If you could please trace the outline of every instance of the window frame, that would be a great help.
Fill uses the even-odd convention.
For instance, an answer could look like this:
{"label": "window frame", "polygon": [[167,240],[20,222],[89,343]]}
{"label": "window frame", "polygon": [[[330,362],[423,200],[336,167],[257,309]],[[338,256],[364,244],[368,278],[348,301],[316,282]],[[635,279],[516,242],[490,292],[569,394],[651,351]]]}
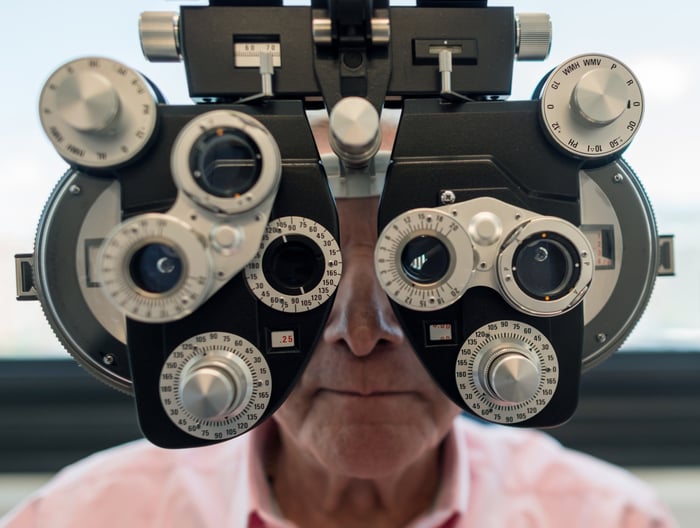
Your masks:
{"label": "window frame", "polygon": [[[583,375],[579,408],[568,424],[546,431],[565,445],[622,466],[675,466],[700,465],[700,353],[685,352],[626,352],[618,354]],[[0,421],[3,431],[0,435],[0,472],[14,473],[53,472],[94,452],[140,438],[134,403],[131,396],[112,389],[91,376],[70,359],[2,359],[0,363]]]}

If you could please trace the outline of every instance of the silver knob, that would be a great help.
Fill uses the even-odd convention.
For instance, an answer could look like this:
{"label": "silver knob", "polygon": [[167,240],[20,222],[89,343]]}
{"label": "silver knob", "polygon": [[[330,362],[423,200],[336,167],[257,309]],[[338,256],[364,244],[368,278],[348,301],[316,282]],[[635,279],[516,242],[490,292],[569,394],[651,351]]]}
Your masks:
{"label": "silver knob", "polygon": [[618,155],[628,146],[638,130],[642,119],[644,106],[643,95],[638,81],[629,68],[613,57],[598,54],[576,56],[559,65],[542,84],[540,116],[550,140],[566,154],[583,159],[603,159]]}
{"label": "silver knob", "polygon": [[379,149],[382,140],[379,116],[373,105],[366,99],[359,97],[347,97],[340,100],[331,111],[329,125],[329,143],[333,150],[348,167],[361,167],[366,166]]}
{"label": "silver knob", "polygon": [[509,403],[519,403],[529,400],[537,393],[540,383],[540,374],[538,366],[526,356],[516,351],[509,351],[498,356],[488,364],[484,372],[480,373],[482,385],[492,396]]}
{"label": "silver knob", "polygon": [[75,130],[81,132],[102,132],[112,124],[119,111],[120,106],[119,97],[111,81],[100,73],[88,71],[80,71],[67,78],[57,86],[55,103],[57,111],[65,123]]}
{"label": "silver knob", "polygon": [[312,30],[313,40],[316,45],[330,46],[333,42],[332,33],[332,20],[328,18],[315,18],[312,23]]}
{"label": "silver knob", "polygon": [[139,32],[141,45],[144,56],[151,62],[179,62],[182,58],[180,50],[179,21],[179,14],[175,12],[144,12],[140,15],[139,22]]}
{"label": "silver knob", "polygon": [[267,411],[273,389],[270,365],[255,345],[238,335],[217,331],[211,331],[188,338],[174,349],[164,362],[159,381],[159,395],[163,409],[174,425],[189,435],[206,440],[224,440],[244,433],[255,425]]}
{"label": "silver knob", "polygon": [[516,15],[516,43],[517,47],[516,51],[517,59],[523,61],[538,61],[545,60],[549,55],[552,42],[552,25],[550,15],[543,13],[520,13]]}
{"label": "silver knob", "polygon": [[587,122],[596,126],[605,126],[619,118],[625,110],[628,102],[628,88],[623,78],[614,71],[601,69],[590,71],[583,75],[576,85],[572,95],[572,106]]}
{"label": "silver knob", "polygon": [[157,104],[150,84],[139,74],[121,63],[102,57],[83,57],[71,61],[61,66],[50,75],[43,88],[39,100],[39,110],[42,127],[58,153],[70,163],[74,163],[82,167],[101,168],[116,166],[128,162],[146,147],[153,133],[157,120]]}
{"label": "silver knob", "polygon": [[194,367],[184,379],[180,387],[180,397],[184,408],[197,418],[208,420],[222,418],[238,407],[244,399],[246,392],[246,377],[235,364],[221,360],[212,363],[204,360],[201,365]]}

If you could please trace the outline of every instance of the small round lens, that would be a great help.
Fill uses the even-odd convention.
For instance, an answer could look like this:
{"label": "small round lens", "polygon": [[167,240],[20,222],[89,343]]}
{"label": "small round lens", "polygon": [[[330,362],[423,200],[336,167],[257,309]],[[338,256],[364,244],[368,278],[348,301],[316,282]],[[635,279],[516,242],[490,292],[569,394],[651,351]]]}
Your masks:
{"label": "small round lens", "polygon": [[516,281],[520,288],[531,297],[546,300],[555,300],[567,294],[577,281],[580,273],[580,266],[576,252],[572,244],[568,241],[555,235],[542,233],[527,239],[516,251],[513,258],[513,270]]}
{"label": "small round lens", "polygon": [[272,242],[263,256],[262,265],[263,273],[272,287],[281,293],[289,295],[301,295],[313,289],[320,281],[325,270],[325,266],[323,254],[318,246],[309,238],[299,235],[289,235],[278,238]]}
{"label": "small round lens", "polygon": [[443,242],[433,236],[423,235],[415,238],[409,241],[404,248],[401,254],[401,265],[404,272],[411,280],[419,284],[431,284],[439,281],[447,274],[450,264],[450,257],[448,249]]}
{"label": "small round lens", "polygon": [[218,128],[202,136],[193,147],[190,163],[192,172],[199,186],[208,193],[218,197],[230,198],[239,196],[249,191],[258,180],[261,169],[261,155],[254,142],[247,136],[238,130]]}
{"label": "small round lens", "polygon": [[183,272],[182,260],[173,248],[161,243],[153,243],[144,246],[135,253],[131,259],[129,269],[130,275],[136,286],[149,293],[158,294],[164,293],[172,289],[178,284]]}

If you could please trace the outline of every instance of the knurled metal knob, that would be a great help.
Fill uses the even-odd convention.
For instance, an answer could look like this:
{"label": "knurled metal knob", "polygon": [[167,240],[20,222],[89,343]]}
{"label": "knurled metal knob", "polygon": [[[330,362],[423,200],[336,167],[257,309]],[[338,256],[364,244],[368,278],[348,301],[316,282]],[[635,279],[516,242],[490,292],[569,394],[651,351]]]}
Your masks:
{"label": "knurled metal knob", "polygon": [[379,116],[373,105],[366,99],[359,97],[347,97],[340,100],[331,111],[329,123],[329,143],[333,150],[346,165],[352,167],[359,167],[366,166],[379,149],[381,142],[381,132]]}
{"label": "knurled metal knob", "polygon": [[521,61],[538,61],[545,60],[549,55],[551,49],[552,39],[552,25],[550,15],[545,13],[520,13],[516,15],[516,43],[517,47],[516,51],[517,59]]}
{"label": "knurled metal knob", "polygon": [[628,88],[626,82],[620,75],[613,71],[600,69],[590,71],[583,75],[576,85],[572,95],[572,107],[589,123],[595,126],[604,126],[610,124],[620,117],[625,110],[628,102]]}
{"label": "knurled metal knob", "polygon": [[144,56],[151,62],[178,62],[182,60],[180,49],[179,20],[179,14],[175,12],[143,12],[139,19],[139,32],[141,45]]}
{"label": "knurled metal knob", "polygon": [[180,390],[180,397],[184,408],[197,418],[207,420],[221,418],[238,407],[244,398],[246,392],[245,387],[246,381],[245,376],[236,365],[218,361],[210,363],[205,361],[201,366],[197,366],[190,371],[183,381]]}
{"label": "knurled metal knob", "polygon": [[492,396],[509,403],[519,403],[531,399],[537,392],[540,382],[540,374],[538,366],[529,358],[515,350],[496,356],[488,365],[485,371],[481,373],[482,383],[486,389]]}
{"label": "knurled metal knob", "polygon": [[100,73],[87,71],[79,71],[66,79],[56,87],[56,109],[63,121],[75,130],[88,133],[104,131],[110,126],[119,112],[120,104],[119,97],[111,81]]}

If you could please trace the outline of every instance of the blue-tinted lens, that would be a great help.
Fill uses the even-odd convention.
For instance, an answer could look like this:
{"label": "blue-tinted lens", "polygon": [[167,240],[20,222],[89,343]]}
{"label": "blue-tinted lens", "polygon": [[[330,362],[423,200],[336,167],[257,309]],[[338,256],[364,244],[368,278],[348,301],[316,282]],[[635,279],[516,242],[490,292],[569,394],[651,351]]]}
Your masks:
{"label": "blue-tinted lens", "polygon": [[153,243],[144,246],[133,255],[130,264],[130,270],[131,278],[138,287],[148,292],[156,294],[164,293],[175,287],[181,278],[183,270],[182,261],[176,251],[171,247],[162,243]]}

